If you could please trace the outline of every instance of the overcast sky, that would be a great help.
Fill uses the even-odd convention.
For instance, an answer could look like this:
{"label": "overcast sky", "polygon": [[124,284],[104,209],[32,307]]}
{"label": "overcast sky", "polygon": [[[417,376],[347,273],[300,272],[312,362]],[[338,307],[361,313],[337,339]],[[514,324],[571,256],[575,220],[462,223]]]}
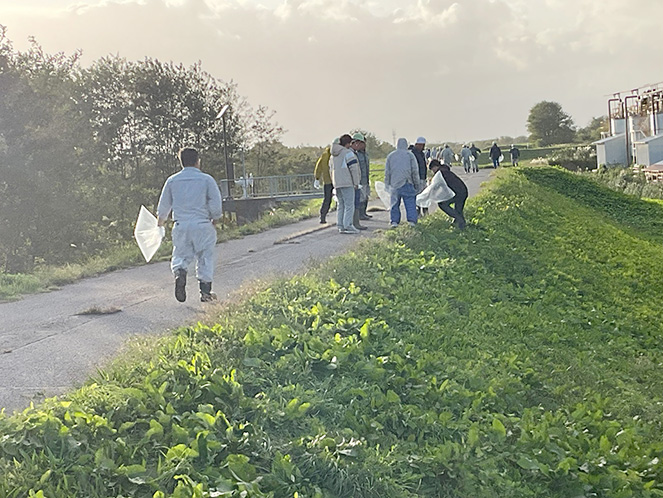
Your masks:
{"label": "overcast sky", "polygon": [[606,114],[608,94],[663,81],[662,47],[659,35],[663,9],[662,0],[355,0],[0,0],[0,24],[5,25],[16,49],[26,50],[29,36],[34,36],[47,53],[83,51],[83,64],[113,53],[134,61],[148,57],[190,65],[201,60],[203,69],[222,81],[234,80],[253,106],[264,105],[276,111],[276,120],[287,130],[283,143],[321,145],[352,128],[363,128],[390,142],[394,133],[411,141],[421,134],[430,142],[459,141],[526,134],[528,110],[540,100],[558,101],[581,127],[593,117]]}

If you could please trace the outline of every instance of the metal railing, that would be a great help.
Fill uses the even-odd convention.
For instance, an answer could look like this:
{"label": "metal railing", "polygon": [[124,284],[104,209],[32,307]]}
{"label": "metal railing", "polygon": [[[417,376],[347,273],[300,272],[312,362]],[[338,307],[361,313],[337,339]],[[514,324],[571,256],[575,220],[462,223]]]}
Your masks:
{"label": "metal railing", "polygon": [[256,177],[242,178],[234,180],[223,180],[219,181],[219,185],[223,198],[243,199],[258,198],[295,198],[318,197],[322,195],[322,191],[314,188],[314,174],[296,174],[292,175]]}

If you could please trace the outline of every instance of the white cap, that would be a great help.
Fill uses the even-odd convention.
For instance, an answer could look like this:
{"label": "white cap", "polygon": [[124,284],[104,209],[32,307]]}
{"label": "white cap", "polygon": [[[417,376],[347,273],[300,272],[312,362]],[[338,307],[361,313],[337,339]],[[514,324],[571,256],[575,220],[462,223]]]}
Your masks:
{"label": "white cap", "polygon": [[425,138],[420,136],[421,137],[418,137],[415,143],[416,144],[424,144],[426,143],[426,139]]}

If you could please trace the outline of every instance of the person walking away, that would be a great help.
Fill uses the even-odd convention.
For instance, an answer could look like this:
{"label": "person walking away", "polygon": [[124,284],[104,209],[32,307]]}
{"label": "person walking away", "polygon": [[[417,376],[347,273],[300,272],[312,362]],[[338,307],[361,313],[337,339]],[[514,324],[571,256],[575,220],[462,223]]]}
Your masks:
{"label": "person walking away", "polygon": [[[414,145],[410,145],[409,149],[414,155],[416,159],[418,167],[418,170],[421,188],[417,191],[417,195],[425,187],[427,176],[427,166],[426,168],[427,161],[424,152],[426,142],[426,138],[419,136]],[[416,206],[417,211],[419,216],[424,215],[428,213],[428,209]]]}
{"label": "person walking away", "polygon": [[481,153],[481,149],[477,148],[474,143],[471,143],[470,148],[470,150],[472,154],[474,159],[472,162],[472,171],[474,172],[478,172],[478,166],[479,156]]}
{"label": "person walking away", "polygon": [[435,160],[430,163],[429,167],[434,174],[439,171],[442,175],[449,188],[455,193],[454,197],[446,201],[438,203],[439,208],[454,219],[454,225],[461,229],[465,229],[466,223],[463,212],[465,203],[468,196],[468,189],[464,182],[456,175],[451,171],[448,165],[443,164]]}
{"label": "person walking away", "polygon": [[445,144],[441,154],[442,163],[448,165],[450,168],[455,158],[455,154],[448,144]]}
{"label": "person walking away", "polygon": [[370,220],[372,217],[366,213],[369,196],[370,198],[370,179],[369,181],[370,167],[369,158],[366,149],[365,137],[362,133],[358,132],[351,136],[353,140],[351,146],[359,162],[360,174],[359,187],[355,193],[355,212],[353,218],[353,225],[360,230],[364,230],[368,228],[361,225],[359,220]]}
{"label": "person walking away", "polygon": [[320,210],[320,223],[325,224],[327,215],[331,206],[333,190],[329,165],[331,154],[330,146],[327,146],[318,160],[317,160],[314,172],[315,179],[314,184],[314,188],[320,188],[320,181],[323,185],[323,201]]}
{"label": "person walking away", "polygon": [[214,273],[215,257],[215,248],[217,236],[214,224],[222,215],[222,200],[218,185],[212,176],[202,172],[199,154],[195,148],[185,147],[180,150],[179,157],[182,170],[168,178],[163,187],[157,208],[158,226],[164,226],[171,212],[174,223],[172,231],[172,240],[173,246],[171,262],[171,269],[175,278],[175,297],[180,302],[186,301],[186,282],[188,267],[195,259],[196,263],[196,276],[199,282],[200,298],[202,302],[216,301],[216,295],[211,292]]}
{"label": "person walking away", "polygon": [[355,191],[358,187],[360,174],[358,159],[354,153],[350,148],[352,142],[352,138],[349,134],[345,134],[340,137],[339,142],[331,145],[330,171],[332,182],[335,187],[338,205],[337,208],[337,227],[340,233],[347,234],[359,233],[358,229],[353,226],[353,218],[355,206]]}
{"label": "person walking away", "polygon": [[462,148],[460,154],[463,167],[466,173],[470,173],[472,167],[472,163],[471,158],[473,157],[470,149],[466,143]]}
{"label": "person walking away", "polygon": [[502,154],[500,147],[498,146],[496,142],[493,142],[489,152],[489,156],[492,160],[493,166],[495,169],[499,167],[500,157]]}
{"label": "person walking away", "polygon": [[407,139],[399,138],[397,142],[397,148],[388,155],[385,164],[385,185],[391,196],[390,227],[397,227],[401,220],[400,204],[402,200],[405,207],[407,220],[412,227],[417,223],[416,195],[421,189],[421,182],[417,160],[412,152],[408,148]]}
{"label": "person walking away", "polygon": [[513,144],[511,146],[510,152],[511,160],[513,167],[518,166],[518,164],[520,156],[520,152],[518,148]]}

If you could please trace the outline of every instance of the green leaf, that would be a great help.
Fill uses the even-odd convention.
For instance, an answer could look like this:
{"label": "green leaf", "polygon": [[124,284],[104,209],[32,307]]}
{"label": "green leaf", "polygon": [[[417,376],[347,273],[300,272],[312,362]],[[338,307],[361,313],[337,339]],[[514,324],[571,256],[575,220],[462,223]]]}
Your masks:
{"label": "green leaf", "polygon": [[388,390],[386,396],[387,402],[390,403],[394,404],[402,402],[401,401],[401,400],[397,393],[392,390]]}
{"label": "green leaf", "polygon": [[527,470],[539,470],[539,463],[535,460],[525,455],[521,455],[517,462],[520,467]]}
{"label": "green leaf", "polygon": [[122,475],[132,478],[140,476],[145,474],[146,470],[145,466],[139,464],[130,465],[126,466],[122,465],[118,467],[117,472]]}
{"label": "green leaf", "polygon": [[262,363],[262,361],[258,358],[244,358],[242,362],[244,366],[253,367],[260,367]]}
{"label": "green leaf", "polygon": [[506,429],[502,422],[497,418],[494,418],[492,422],[492,429],[503,438],[507,437],[506,436]]}
{"label": "green leaf", "polygon": [[249,456],[238,454],[233,454],[226,457],[226,462],[229,469],[238,479],[244,482],[251,482],[256,479],[257,473],[255,467],[249,463]]}
{"label": "green leaf", "polygon": [[150,420],[150,428],[146,433],[146,438],[159,437],[163,435],[164,431],[163,426],[156,420]]}

